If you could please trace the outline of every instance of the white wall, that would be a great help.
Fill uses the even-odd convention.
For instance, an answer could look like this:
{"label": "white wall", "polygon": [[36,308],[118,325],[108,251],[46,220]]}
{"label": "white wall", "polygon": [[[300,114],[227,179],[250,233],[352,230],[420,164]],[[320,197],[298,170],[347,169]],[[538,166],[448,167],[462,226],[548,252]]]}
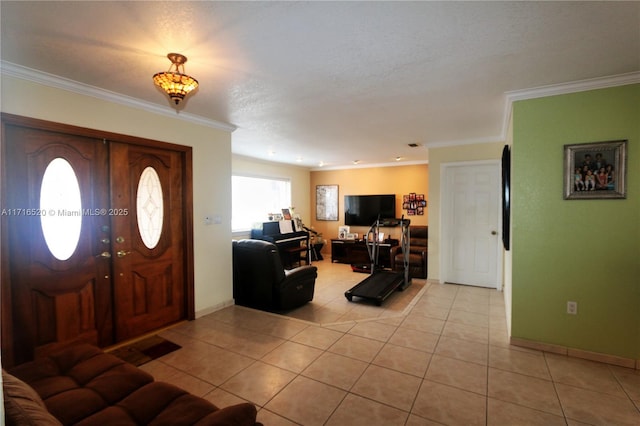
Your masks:
{"label": "white wall", "polygon": [[[196,317],[232,303],[231,216],[231,131],[183,121],[177,113],[174,118],[76,93],[42,85],[11,76],[2,75],[1,108],[3,112],[61,123],[178,144],[193,147],[193,178],[195,301]],[[218,215],[222,220],[222,224],[204,225],[205,215]]]}

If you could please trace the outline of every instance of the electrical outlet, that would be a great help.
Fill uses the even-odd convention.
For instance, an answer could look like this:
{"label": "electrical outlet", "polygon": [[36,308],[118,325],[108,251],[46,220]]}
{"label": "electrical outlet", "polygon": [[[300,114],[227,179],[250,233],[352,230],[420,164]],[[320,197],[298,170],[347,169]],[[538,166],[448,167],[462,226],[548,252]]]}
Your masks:
{"label": "electrical outlet", "polygon": [[577,302],[573,301],[568,301],[567,304],[567,314],[576,315],[577,315],[577,311],[578,307],[577,306]]}

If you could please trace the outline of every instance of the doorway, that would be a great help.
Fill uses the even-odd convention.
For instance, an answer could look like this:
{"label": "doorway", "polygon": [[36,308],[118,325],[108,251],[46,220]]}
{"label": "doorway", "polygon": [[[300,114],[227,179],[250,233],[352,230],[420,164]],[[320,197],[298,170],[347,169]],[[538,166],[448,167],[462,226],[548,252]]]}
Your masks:
{"label": "doorway", "polygon": [[441,192],[442,196],[442,260],[443,282],[454,283],[501,289],[501,279],[500,232],[500,165],[498,161],[482,161],[478,162],[444,164],[442,168],[443,175]]}
{"label": "doorway", "polygon": [[193,317],[193,266],[191,215],[191,148],[3,114],[2,285],[2,357],[18,364],[72,343],[85,342],[103,347],[141,335],[170,324]]}

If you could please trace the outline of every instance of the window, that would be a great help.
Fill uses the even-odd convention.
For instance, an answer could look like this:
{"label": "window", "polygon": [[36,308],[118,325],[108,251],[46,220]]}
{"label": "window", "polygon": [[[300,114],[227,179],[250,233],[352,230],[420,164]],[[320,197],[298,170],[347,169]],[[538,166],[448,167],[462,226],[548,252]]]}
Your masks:
{"label": "window", "polygon": [[248,231],[253,228],[254,223],[261,223],[267,221],[269,213],[281,213],[281,208],[288,208],[291,204],[291,187],[289,179],[282,179],[262,177],[254,177],[234,175],[232,178],[232,232]]}
{"label": "window", "polygon": [[137,215],[138,229],[143,242],[147,248],[151,249],[155,248],[159,241],[161,235],[163,222],[164,206],[162,188],[159,176],[153,167],[146,167],[139,178],[137,194]]}
{"label": "window", "polygon": [[79,183],[76,175],[70,163],[63,158],[59,157],[51,161],[46,168],[42,180],[40,191],[40,212],[41,225],[45,241],[52,255],[57,259],[63,261],[67,260],[74,254],[80,238],[82,223],[82,204]]}

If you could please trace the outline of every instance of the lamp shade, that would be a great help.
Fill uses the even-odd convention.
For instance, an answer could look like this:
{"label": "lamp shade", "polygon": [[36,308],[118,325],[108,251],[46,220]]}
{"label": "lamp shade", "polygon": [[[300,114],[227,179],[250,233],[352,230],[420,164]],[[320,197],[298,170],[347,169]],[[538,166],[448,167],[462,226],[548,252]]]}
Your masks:
{"label": "lamp shade", "polygon": [[184,64],[187,60],[186,56],[176,53],[171,53],[167,55],[172,64],[168,71],[156,73],[153,77],[154,84],[163,89],[176,106],[192,91],[196,89],[199,85],[198,81],[192,77],[184,73]]}

